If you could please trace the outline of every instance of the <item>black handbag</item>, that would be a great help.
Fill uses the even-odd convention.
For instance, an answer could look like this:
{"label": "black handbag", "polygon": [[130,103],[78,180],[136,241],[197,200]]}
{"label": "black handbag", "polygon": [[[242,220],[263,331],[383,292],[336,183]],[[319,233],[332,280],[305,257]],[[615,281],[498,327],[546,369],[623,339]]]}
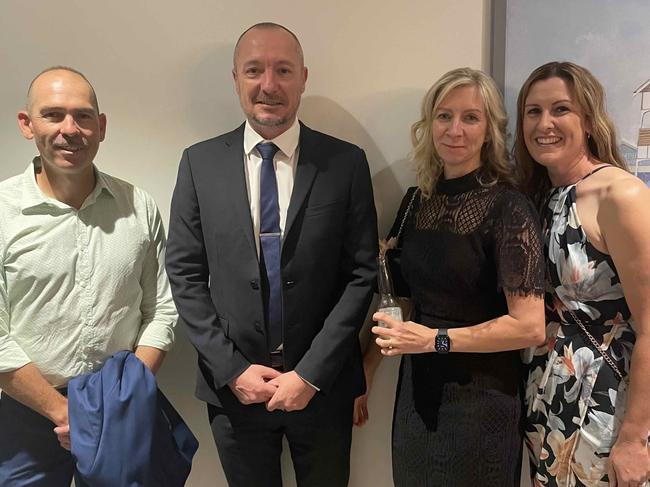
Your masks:
{"label": "black handbag", "polygon": [[407,298],[411,296],[410,288],[403,276],[401,269],[401,258],[402,248],[400,239],[402,235],[403,229],[411,211],[416,196],[419,192],[419,188],[413,186],[411,196],[408,205],[403,213],[398,231],[394,237],[396,242],[396,248],[390,248],[385,251],[386,261],[392,280],[394,293],[398,297]]}

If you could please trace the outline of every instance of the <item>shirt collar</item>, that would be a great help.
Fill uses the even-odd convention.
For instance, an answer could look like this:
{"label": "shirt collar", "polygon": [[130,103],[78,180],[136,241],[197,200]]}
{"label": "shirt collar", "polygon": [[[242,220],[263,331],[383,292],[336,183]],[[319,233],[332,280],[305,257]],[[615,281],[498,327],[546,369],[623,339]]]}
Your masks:
{"label": "shirt collar", "polygon": [[254,150],[256,145],[262,142],[271,142],[275,144],[286,157],[291,158],[298,146],[300,133],[300,126],[297,116],[293,124],[284,132],[272,140],[265,139],[253,129],[247,120],[245,124],[244,135],[244,151],[247,156]]}
{"label": "shirt collar", "polygon": [[[22,211],[43,205],[63,209],[70,209],[69,206],[55,199],[44,194],[37,184],[35,176],[35,168],[41,165],[40,156],[36,156],[23,173],[21,177],[22,181],[22,188],[21,209]],[[115,196],[114,191],[112,190],[110,182],[95,166],[96,183],[95,187],[82,206],[84,207],[94,203],[99,196],[105,191],[114,198]]]}
{"label": "shirt collar", "polygon": [[115,198],[115,191],[113,187],[114,182],[109,178],[102,172],[98,170],[94,167],[96,178],[96,185],[93,191],[86,199],[83,206],[87,206],[95,202],[99,195],[105,192],[112,197]]}

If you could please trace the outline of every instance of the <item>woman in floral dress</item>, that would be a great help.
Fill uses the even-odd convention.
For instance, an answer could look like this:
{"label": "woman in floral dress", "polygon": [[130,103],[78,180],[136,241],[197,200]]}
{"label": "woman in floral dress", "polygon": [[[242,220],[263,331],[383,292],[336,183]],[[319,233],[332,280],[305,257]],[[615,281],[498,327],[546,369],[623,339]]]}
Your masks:
{"label": "woman in floral dress", "polygon": [[515,154],[523,173],[524,187],[540,209],[546,253],[546,305],[547,339],[545,345],[526,351],[529,370],[526,392],[527,419],[526,436],[534,486],[599,486],[636,487],[645,483],[650,475],[650,452],[647,445],[650,421],[650,229],[650,190],[638,179],[625,171],[625,164],[618,150],[613,126],[604,109],[603,88],[588,70],[574,64],[553,62],[537,68],[524,83],[518,97]]}

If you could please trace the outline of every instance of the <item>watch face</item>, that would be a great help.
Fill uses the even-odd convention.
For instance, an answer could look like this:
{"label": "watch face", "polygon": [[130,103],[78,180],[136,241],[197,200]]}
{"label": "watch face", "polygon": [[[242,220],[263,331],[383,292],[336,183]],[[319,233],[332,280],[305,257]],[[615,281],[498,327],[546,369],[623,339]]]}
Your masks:
{"label": "watch face", "polygon": [[435,340],[435,348],[438,353],[448,353],[450,350],[450,340],[448,335],[444,335],[438,334]]}

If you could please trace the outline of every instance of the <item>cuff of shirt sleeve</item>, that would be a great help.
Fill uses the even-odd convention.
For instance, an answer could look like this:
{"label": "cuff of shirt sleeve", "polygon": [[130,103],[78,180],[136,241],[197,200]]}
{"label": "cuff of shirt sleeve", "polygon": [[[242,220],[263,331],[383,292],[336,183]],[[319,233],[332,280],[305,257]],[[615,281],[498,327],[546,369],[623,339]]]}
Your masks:
{"label": "cuff of shirt sleeve", "polygon": [[21,368],[31,362],[31,360],[14,340],[4,337],[0,339],[0,373],[9,373]]}
{"label": "cuff of shirt sleeve", "polygon": [[301,380],[310,386],[318,392],[320,392],[320,389],[316,386],[304,378],[299,374],[296,371],[296,373]]}
{"label": "cuff of shirt sleeve", "polygon": [[174,340],[174,323],[166,323],[164,324],[151,322],[150,324],[142,326],[138,337],[135,344],[135,347],[142,346],[147,346],[156,348],[163,351],[169,351],[172,347]]}

